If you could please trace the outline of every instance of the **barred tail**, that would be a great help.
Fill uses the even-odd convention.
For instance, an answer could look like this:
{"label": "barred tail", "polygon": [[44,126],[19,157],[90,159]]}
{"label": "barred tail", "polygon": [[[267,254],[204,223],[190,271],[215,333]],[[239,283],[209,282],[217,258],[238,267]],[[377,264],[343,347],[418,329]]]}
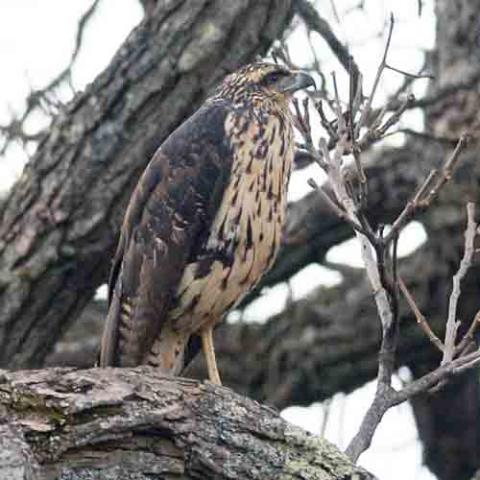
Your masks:
{"label": "barred tail", "polygon": [[179,332],[173,329],[166,322],[152,345],[150,351],[146,357],[144,363],[148,364],[157,368],[163,373],[176,376],[180,374],[184,366],[184,357],[189,335],[185,333]]}

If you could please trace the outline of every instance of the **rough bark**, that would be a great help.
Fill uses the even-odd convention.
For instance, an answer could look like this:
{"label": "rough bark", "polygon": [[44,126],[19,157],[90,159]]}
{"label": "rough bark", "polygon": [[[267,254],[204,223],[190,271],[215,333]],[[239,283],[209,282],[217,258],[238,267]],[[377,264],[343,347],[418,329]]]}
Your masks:
{"label": "rough bark", "polygon": [[137,179],[155,149],[172,130],[196,109],[213,85],[228,72],[264,53],[274,39],[279,37],[288,24],[290,16],[290,0],[230,0],[226,1],[172,0],[160,4],[133,32],[119,50],[109,66],[85,91],[77,96],[56,119],[3,206],[0,227],[0,365],[16,368],[38,366],[64,330],[78,315],[93,295],[97,286],[105,280],[126,202]]}
{"label": "rough bark", "polygon": [[237,395],[228,389],[184,379],[173,379],[157,376],[150,368],[133,369],[98,369],[78,371],[62,369],[0,373],[0,443],[3,448],[0,457],[0,475],[11,480],[36,480],[153,479],[275,479],[350,480],[373,479],[372,475],[351,463],[348,458],[325,440],[311,435],[287,423],[272,409]]}

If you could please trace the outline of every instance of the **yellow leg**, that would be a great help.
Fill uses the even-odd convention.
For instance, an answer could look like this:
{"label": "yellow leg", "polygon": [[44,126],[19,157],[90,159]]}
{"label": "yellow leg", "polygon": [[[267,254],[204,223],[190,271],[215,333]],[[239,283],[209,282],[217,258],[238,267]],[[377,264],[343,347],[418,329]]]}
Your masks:
{"label": "yellow leg", "polygon": [[221,382],[216,362],[214,347],[213,342],[213,327],[205,327],[201,332],[202,346],[203,350],[206,360],[209,378],[212,383],[219,385],[221,385]]}

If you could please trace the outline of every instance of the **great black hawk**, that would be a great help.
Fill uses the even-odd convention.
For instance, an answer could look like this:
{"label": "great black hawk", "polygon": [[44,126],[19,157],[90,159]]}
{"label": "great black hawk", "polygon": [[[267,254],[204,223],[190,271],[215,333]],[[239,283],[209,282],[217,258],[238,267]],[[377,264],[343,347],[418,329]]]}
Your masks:
{"label": "great black hawk", "polygon": [[100,366],[151,364],[166,373],[178,375],[190,357],[188,345],[192,338],[200,336],[211,382],[220,383],[213,347],[212,330],[255,284],[272,265],[280,244],[286,209],[286,191],[294,154],[293,121],[288,104],[294,91],[315,84],[309,75],[276,64],[254,63],[228,76],[201,108],[172,133],[159,148],[144,171],[129,202],[111,272],[109,287],[109,308],[101,345]]}

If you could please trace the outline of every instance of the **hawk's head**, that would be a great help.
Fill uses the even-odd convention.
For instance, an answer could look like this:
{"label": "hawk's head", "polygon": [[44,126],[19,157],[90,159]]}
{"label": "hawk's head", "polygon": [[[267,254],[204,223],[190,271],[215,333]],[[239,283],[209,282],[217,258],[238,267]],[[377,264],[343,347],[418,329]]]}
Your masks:
{"label": "hawk's head", "polygon": [[245,66],[234,73],[227,76],[217,90],[216,94],[220,96],[232,98],[235,102],[250,99],[261,98],[283,101],[288,100],[291,95],[296,91],[311,86],[316,86],[312,77],[303,71],[290,69],[285,66],[269,63],[254,63]]}

